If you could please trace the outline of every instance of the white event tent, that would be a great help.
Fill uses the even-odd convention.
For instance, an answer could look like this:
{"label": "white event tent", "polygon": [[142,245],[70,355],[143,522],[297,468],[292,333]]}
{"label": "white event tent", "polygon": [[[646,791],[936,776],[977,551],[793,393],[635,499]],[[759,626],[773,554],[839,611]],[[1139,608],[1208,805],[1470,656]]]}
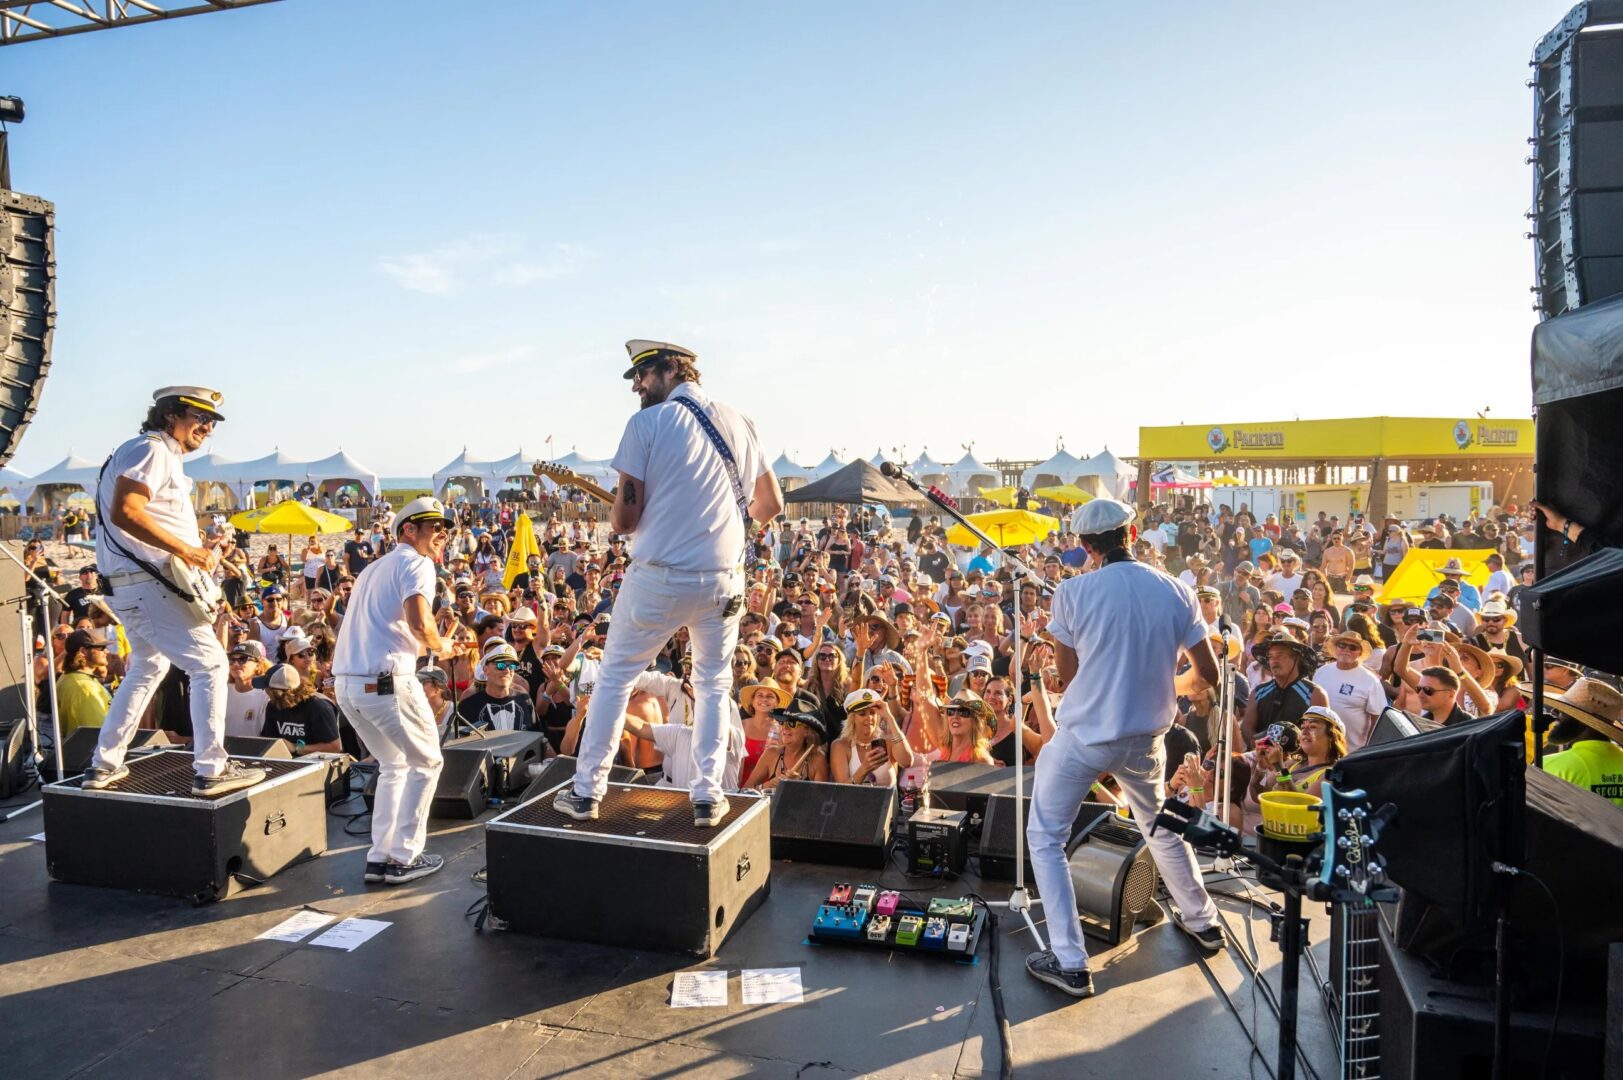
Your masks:
{"label": "white event tent", "polygon": [[67,457],[50,468],[33,477],[26,497],[18,494],[19,502],[29,503],[37,493],[42,507],[48,507],[54,495],[76,489],[93,494],[102,463],[81,458],[70,451]]}
{"label": "white event tent", "polygon": [[792,461],[785,450],[771,465],[771,469],[785,490],[790,490],[794,487],[806,483],[810,479],[809,470]]}
{"label": "white event tent", "polygon": [[1083,461],[1061,448],[1052,457],[1023,471],[1020,484],[1029,489],[1050,486],[1058,486],[1071,483],[1080,475]]}
{"label": "white event tent", "polygon": [[909,468],[910,473],[923,485],[943,487],[949,483],[947,467],[934,459],[924,450]]}
{"label": "white event tent", "polygon": [[966,451],[965,455],[957,462],[945,470],[950,489],[960,495],[972,495],[984,488],[996,486],[1000,483],[1000,475],[976,459],[971,451]]}
{"label": "white event tent", "polygon": [[1078,486],[1095,494],[1117,499],[1124,498],[1129,487],[1137,480],[1136,470],[1122,461],[1105,448],[1101,453],[1083,460],[1075,481]]}
{"label": "white event tent", "polygon": [[819,480],[836,472],[843,468],[847,463],[839,458],[832,449],[825,459],[817,465],[806,470],[810,479]]}

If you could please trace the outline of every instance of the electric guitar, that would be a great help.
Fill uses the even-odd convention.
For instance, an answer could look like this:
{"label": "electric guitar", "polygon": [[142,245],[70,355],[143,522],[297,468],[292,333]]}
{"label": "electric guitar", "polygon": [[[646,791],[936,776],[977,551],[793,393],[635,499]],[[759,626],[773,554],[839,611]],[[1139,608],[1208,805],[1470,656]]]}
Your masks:
{"label": "electric guitar", "polygon": [[614,503],[614,496],[598,484],[563,467],[545,463],[537,463],[532,466],[532,472],[538,477],[545,477],[560,485],[572,486],[600,501],[610,504]]}
{"label": "electric guitar", "polygon": [[1375,848],[1388,808],[1371,815],[1365,791],[1337,791],[1329,783],[1322,785],[1324,833],[1319,882],[1314,896],[1342,905],[1343,933],[1337,1005],[1339,1014],[1338,1039],[1342,1080],[1376,1080],[1380,1075],[1379,994],[1377,982],[1379,927],[1377,903],[1396,900],[1396,890],[1386,883],[1384,863]]}
{"label": "electric guitar", "polygon": [[223,602],[223,593],[212,575],[195,567],[172,554],[167,561],[158,565],[172,585],[191,597],[188,607],[202,621],[211,623],[215,619],[219,605]]}

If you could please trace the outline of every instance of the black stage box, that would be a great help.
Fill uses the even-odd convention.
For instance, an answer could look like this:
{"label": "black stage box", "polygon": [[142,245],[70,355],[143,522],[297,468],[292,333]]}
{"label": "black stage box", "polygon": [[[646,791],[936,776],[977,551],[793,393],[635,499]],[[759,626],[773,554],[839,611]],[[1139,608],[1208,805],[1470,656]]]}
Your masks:
{"label": "black stage box", "polygon": [[541,762],[545,749],[545,735],[537,731],[506,731],[484,732],[476,732],[444,743],[445,750],[455,747],[487,751],[491,759],[490,790],[495,795],[513,794],[524,791],[529,782],[527,775],[529,765]]}
{"label": "black stage box", "polygon": [[890,849],[898,796],[894,786],[842,784],[784,779],[777,787],[771,799],[772,856],[778,858],[851,867],[883,868]]}
{"label": "black stage box", "polygon": [[488,913],[508,929],[560,938],[708,957],[769,895],[771,840],[767,799],[747,793],[728,793],[730,807],[719,828],[695,828],[687,791],[611,783],[596,821],[578,822],[552,809],[553,790],[493,818],[486,825]]}
{"label": "black stage box", "polygon": [[[520,802],[528,801],[544,792],[555,791],[561,784],[572,783],[578,760],[571,756],[559,755],[546,760],[541,771],[524,790]],[[643,769],[625,766],[613,765],[610,771],[610,784],[647,784],[646,775]]]}
{"label": "black stage box", "polygon": [[[938,763],[931,766],[929,780],[930,805],[949,810],[966,812],[968,826],[972,831],[979,828],[986,815],[988,798],[993,795],[1015,796],[1015,775],[1012,767],[977,763]],[[1026,764],[1023,768],[1023,792],[1028,799],[1033,789],[1034,767]]]}
{"label": "black stage box", "polygon": [[186,898],[200,904],[220,899],[242,887],[260,883],[286,868],[327,851],[326,764],[318,761],[250,760],[247,764],[264,768],[268,775],[262,784],[215,798],[192,796],[193,756],[185,751],[166,751],[128,761],[130,776],[107,790],[84,791],[76,778],[48,785],[43,790],[47,869],[57,881],[128,889]]}

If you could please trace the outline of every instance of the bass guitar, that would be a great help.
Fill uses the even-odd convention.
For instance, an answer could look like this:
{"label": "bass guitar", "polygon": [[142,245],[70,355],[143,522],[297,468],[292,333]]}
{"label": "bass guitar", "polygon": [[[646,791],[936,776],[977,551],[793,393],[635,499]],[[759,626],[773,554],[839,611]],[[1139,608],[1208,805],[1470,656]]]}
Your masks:
{"label": "bass guitar", "polygon": [[1340,948],[1340,979],[1336,992],[1337,1038],[1342,1080],[1376,1080],[1380,1075],[1379,991],[1377,981],[1379,940],[1377,903],[1395,901],[1398,892],[1387,883],[1383,862],[1375,847],[1385,817],[1370,812],[1367,795],[1361,790],[1339,791],[1327,783],[1322,788],[1325,829],[1317,896],[1341,906],[1343,933]]}

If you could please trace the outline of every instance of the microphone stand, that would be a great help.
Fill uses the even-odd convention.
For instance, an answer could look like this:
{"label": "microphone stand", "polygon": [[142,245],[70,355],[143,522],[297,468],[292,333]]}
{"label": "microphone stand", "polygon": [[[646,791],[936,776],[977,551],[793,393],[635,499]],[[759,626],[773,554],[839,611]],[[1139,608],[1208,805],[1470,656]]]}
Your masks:
{"label": "microphone stand", "polygon": [[[1232,631],[1223,628],[1224,615],[1219,615],[1221,651],[1218,661],[1220,683],[1217,698],[1218,728],[1212,737],[1215,750],[1214,784],[1216,788],[1216,818],[1227,824],[1230,801],[1233,692],[1232,664],[1228,647]],[[1220,853],[1212,864],[1217,872],[1228,873],[1233,871],[1235,862],[1232,856]]]}
{"label": "microphone stand", "polygon": [[1023,739],[1024,721],[1021,698],[1022,678],[1022,658],[1020,587],[1022,577],[1029,579],[1041,591],[1053,592],[1030,567],[1017,557],[992,541],[985,532],[966,518],[951,499],[934,487],[926,487],[900,466],[887,462],[880,467],[883,474],[908,486],[956,521],[987,546],[999,550],[1014,579],[1014,616],[1012,620],[1013,651],[1011,668],[1015,697],[1013,740],[1014,744],[1016,800],[1015,887],[1007,901],[991,902],[988,906],[1004,906],[1021,915],[1040,949],[1048,948],[1031,915],[1031,906],[1041,903],[1041,899],[1032,899],[1026,886],[1024,850],[1025,846],[1025,797],[1023,777]]}
{"label": "microphone stand", "polygon": [[[35,605],[47,618],[50,610],[46,596],[54,598],[66,608],[66,600],[43,580],[39,578],[4,544],[0,544],[0,552],[24,571],[24,595],[18,598],[20,631],[26,663],[24,694],[28,730],[38,773],[44,755],[40,744],[37,711],[37,692],[33,677],[34,633],[32,614]],[[56,680],[53,666],[47,682],[47,695],[50,707],[55,776],[59,782],[63,777],[63,764]],[[1,821],[8,820],[42,804],[42,799],[9,812]]]}

